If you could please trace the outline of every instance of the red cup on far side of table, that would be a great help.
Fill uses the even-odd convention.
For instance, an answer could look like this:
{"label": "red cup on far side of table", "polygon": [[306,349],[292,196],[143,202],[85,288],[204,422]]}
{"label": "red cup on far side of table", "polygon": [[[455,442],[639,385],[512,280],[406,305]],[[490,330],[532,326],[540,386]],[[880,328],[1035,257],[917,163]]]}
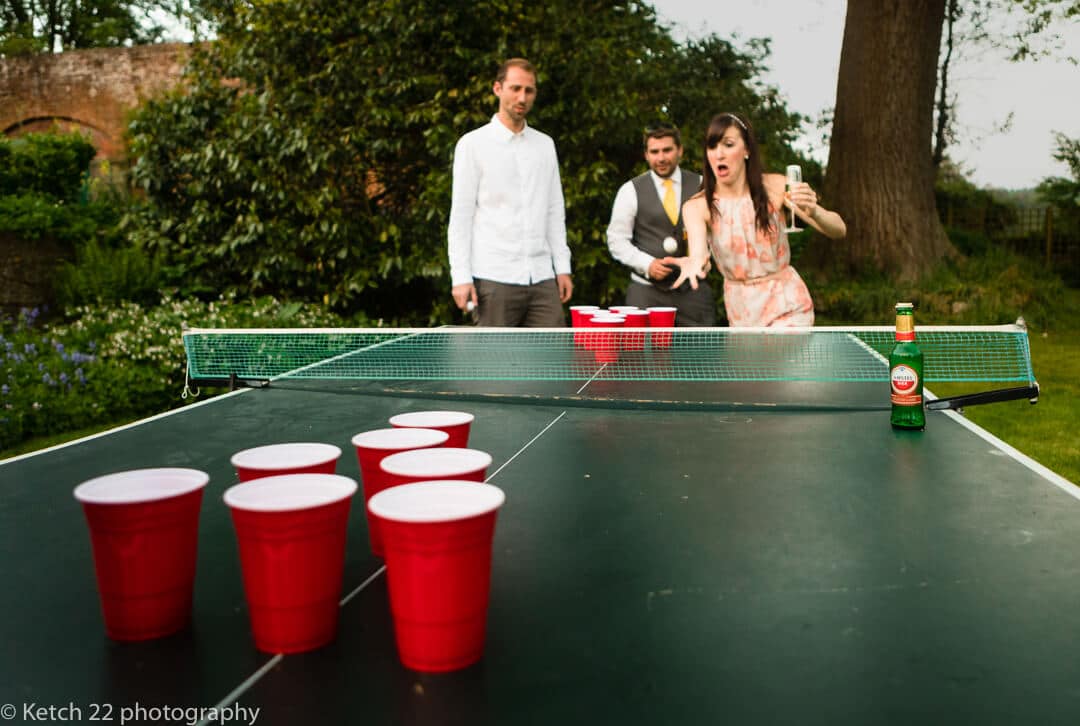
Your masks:
{"label": "red cup on far side of table", "polygon": [[[651,307],[647,309],[649,316],[649,326],[653,328],[671,328],[675,326],[675,320],[677,308],[673,307]],[[652,346],[655,348],[670,348],[672,341],[672,331],[657,331],[651,333]]]}

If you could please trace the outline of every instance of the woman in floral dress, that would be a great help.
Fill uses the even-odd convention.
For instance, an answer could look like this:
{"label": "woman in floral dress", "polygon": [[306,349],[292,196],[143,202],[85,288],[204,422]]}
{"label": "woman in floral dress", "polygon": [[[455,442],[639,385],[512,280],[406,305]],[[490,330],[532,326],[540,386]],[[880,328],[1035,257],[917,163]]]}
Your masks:
{"label": "woman in floral dress", "polygon": [[799,218],[829,238],[838,239],[846,235],[846,225],[840,216],[819,206],[816,194],[807,183],[795,184],[789,195],[785,193],[785,176],[763,172],[758,147],[749,121],[730,112],[713,117],[706,135],[703,190],[684,204],[683,216],[688,239],[688,256],[680,260],[681,273],[673,287],[688,281],[696,289],[698,279],[705,279],[710,254],[724,278],[724,302],[730,326],[811,326],[814,320],[813,303],[805,283],[790,264],[790,251],[783,219],[784,206],[791,207]]}

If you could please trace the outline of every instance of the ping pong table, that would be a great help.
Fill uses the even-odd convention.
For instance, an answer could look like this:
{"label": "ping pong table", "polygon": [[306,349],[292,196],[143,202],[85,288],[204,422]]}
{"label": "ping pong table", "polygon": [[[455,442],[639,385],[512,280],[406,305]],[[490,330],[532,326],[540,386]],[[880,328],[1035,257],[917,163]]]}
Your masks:
{"label": "ping pong table", "polygon": [[[479,381],[286,379],[235,391],[59,448],[0,462],[0,619],[7,635],[0,662],[0,716],[26,722],[26,708],[53,708],[53,720],[147,723],[193,722],[221,708],[215,723],[299,724],[812,723],[1078,723],[1080,717],[1080,503],[1075,487],[949,410],[929,412],[925,432],[894,431],[889,427],[885,388],[873,382],[783,381],[613,380],[594,375],[588,379]],[[256,651],[251,641],[232,523],[220,495],[236,481],[228,457],[243,448],[286,441],[322,441],[344,449],[337,472],[360,479],[349,439],[356,432],[385,427],[391,414],[434,408],[469,410],[476,415],[469,444],[494,456],[488,479],[507,493],[496,528],[486,651],[481,663],[453,674],[426,675],[404,669],[397,660],[382,563],[370,553],[360,497],[351,511],[338,637],[330,646],[301,655],[273,656]],[[123,469],[161,466],[195,467],[211,474],[202,509],[192,627],[174,636],[144,643],[114,643],[104,637],[86,525],[71,489],[85,479]]]}

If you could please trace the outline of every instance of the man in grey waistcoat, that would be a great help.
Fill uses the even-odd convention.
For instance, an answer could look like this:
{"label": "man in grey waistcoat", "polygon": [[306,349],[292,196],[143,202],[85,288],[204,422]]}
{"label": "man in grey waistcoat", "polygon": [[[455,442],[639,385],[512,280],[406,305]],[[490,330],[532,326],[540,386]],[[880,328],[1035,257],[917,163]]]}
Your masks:
{"label": "man in grey waistcoat", "polygon": [[664,306],[677,307],[676,326],[715,326],[715,300],[708,282],[701,280],[696,291],[686,283],[674,291],[670,286],[679,274],[672,258],[686,256],[687,250],[681,210],[684,202],[700,190],[701,176],[679,168],[683,148],[679,131],[674,125],[660,124],[646,128],[644,138],[644,155],[650,171],[627,182],[618,190],[607,230],[607,242],[613,258],[631,270],[631,280],[627,289],[626,304],[642,308]]}

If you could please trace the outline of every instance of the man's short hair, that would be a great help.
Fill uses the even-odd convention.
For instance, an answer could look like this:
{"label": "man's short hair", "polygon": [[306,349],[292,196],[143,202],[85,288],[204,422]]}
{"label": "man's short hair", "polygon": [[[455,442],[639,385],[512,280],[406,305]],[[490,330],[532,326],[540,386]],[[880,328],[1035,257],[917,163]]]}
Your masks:
{"label": "man's short hair", "polygon": [[677,147],[682,147],[680,130],[674,125],[666,122],[658,122],[645,127],[643,137],[643,148],[647,149],[649,139],[673,138]]}
{"label": "man's short hair", "polygon": [[537,74],[534,66],[527,60],[523,58],[512,58],[503,62],[499,67],[495,81],[497,83],[504,83],[510,67],[517,67],[528,73],[532,74],[535,78]]}

